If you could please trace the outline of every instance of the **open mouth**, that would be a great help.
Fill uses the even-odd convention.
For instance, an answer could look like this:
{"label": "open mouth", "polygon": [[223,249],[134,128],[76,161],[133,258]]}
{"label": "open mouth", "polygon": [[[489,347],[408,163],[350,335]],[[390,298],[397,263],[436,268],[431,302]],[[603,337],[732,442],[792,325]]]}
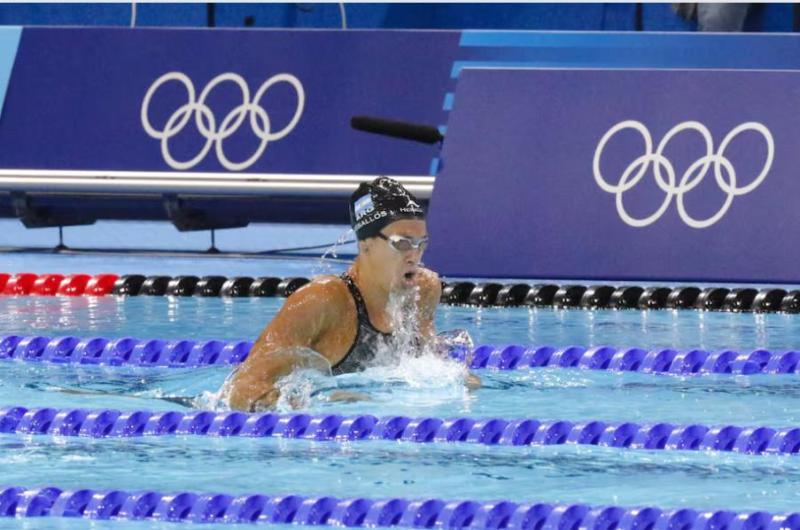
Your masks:
{"label": "open mouth", "polygon": [[408,272],[404,274],[404,276],[405,280],[410,281],[414,279],[416,274],[415,272]]}

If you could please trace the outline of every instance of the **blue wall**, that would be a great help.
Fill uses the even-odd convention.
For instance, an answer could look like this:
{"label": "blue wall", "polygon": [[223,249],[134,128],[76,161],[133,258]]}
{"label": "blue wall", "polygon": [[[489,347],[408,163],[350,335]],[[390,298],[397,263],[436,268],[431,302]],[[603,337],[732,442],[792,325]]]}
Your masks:
{"label": "blue wall", "polygon": [[[11,3],[0,5],[0,25],[70,25],[93,26],[129,25],[131,16],[131,4],[69,4],[47,3],[38,4]],[[203,27],[207,25],[206,4],[137,4],[137,25],[150,26],[176,26]]]}
{"label": "blue wall", "polygon": [[[356,28],[478,29],[618,30],[673,31],[690,31],[695,29],[696,23],[684,21],[671,10],[670,4],[555,4],[396,4],[374,3],[370,4],[345,4],[348,27]],[[341,26],[340,4],[288,3],[253,4],[205,3],[181,4],[137,4],[137,25],[141,26],[236,27],[328,28]],[[10,3],[0,5],[0,25],[130,25],[131,4],[34,4]],[[792,4],[757,4],[748,18],[745,28],[750,31],[792,31]]]}

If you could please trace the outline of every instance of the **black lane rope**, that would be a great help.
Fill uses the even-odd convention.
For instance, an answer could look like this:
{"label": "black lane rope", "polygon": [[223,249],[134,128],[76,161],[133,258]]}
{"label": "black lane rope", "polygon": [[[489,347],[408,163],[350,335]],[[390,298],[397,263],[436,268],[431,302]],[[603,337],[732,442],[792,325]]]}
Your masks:
{"label": "black lane rope", "polygon": [[[626,285],[617,287],[606,285],[502,283],[443,282],[441,302],[448,305],[482,307],[512,307],[516,306],[595,309],[631,309],[648,310],[667,309],[694,309],[706,311],[800,313],[800,290],[742,287],[737,288],[684,286],[676,287]],[[311,280],[303,277],[261,277],[212,275],[200,277],[191,275],[175,276],[159,275],[149,276],[134,274],[119,276],[108,274],[92,276],[85,274],[70,275],[21,273],[14,275],[0,272],[0,295],[45,295],[62,294],[100,296],[109,294],[127,296],[148,295],[152,296],[257,297],[288,296]]]}
{"label": "black lane rope", "polygon": [[[589,286],[573,284],[563,285],[551,284],[444,282],[441,302],[448,305],[512,307],[517,306],[598,309],[695,309],[709,311],[754,312],[777,312],[800,313],[800,290],[740,288],[709,287],[702,289],[698,287],[656,287],[595,285]],[[158,276],[129,275],[118,278],[111,294],[126,295],[222,296],[244,297],[289,296],[297,289],[310,281],[306,278],[251,277],[197,276]]]}

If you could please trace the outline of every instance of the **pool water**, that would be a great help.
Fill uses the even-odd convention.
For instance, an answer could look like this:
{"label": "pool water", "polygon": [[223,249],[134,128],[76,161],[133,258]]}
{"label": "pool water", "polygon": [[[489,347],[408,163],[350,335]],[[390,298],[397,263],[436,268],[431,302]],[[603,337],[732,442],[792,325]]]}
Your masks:
{"label": "pool water", "polygon": [[[125,439],[91,439],[44,436],[0,435],[0,475],[4,484],[34,487],[182,490],[208,492],[393,497],[565,502],[715,509],[790,511],[800,504],[800,456],[746,455],[722,452],[653,451],[570,445],[517,447],[370,441],[346,443],[293,440],[177,436]],[[788,426],[800,426],[800,381],[797,374],[740,376],[722,375],[676,376],[567,369],[478,371],[484,386],[473,392],[463,386],[464,367],[454,362],[425,356],[338,377],[298,377],[294,384],[310,386],[302,410],[329,413],[452,417],[456,416],[586,420]],[[435,316],[438,330],[467,329],[476,344],[595,345],[749,350],[757,348],[779,350],[795,348],[800,333],[800,320],[796,316],[664,311],[597,311],[513,308],[441,307]],[[0,297],[0,334],[253,340],[281,306],[283,299],[245,299],[144,297],[116,298]],[[225,368],[149,368],[39,365],[5,361],[0,386],[0,405],[166,410],[185,410],[169,399],[184,398],[200,407],[220,406],[213,400],[229,371]],[[62,267],[33,255],[17,255],[10,271],[63,272],[69,270],[182,274],[194,271],[190,258],[154,259],[75,256]],[[314,260],[217,260],[202,263],[203,270],[230,275],[310,275],[319,264]],[[0,521],[12,528],[85,528],[86,521]],[[92,528],[173,528],[169,523],[92,522]],[[327,400],[336,388],[357,391],[368,397],[352,404]],[[343,271],[345,263],[333,262],[331,272]]]}

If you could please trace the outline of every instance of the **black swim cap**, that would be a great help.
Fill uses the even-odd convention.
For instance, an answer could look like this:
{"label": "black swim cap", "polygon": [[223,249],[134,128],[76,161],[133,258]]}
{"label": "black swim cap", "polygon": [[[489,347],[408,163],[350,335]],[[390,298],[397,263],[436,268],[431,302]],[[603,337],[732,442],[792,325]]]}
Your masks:
{"label": "black swim cap", "polygon": [[370,183],[362,183],[351,196],[350,207],[351,226],[360,240],[375,236],[386,226],[395,221],[403,219],[425,219],[425,213],[416,198],[397,181],[387,177],[379,177]]}

